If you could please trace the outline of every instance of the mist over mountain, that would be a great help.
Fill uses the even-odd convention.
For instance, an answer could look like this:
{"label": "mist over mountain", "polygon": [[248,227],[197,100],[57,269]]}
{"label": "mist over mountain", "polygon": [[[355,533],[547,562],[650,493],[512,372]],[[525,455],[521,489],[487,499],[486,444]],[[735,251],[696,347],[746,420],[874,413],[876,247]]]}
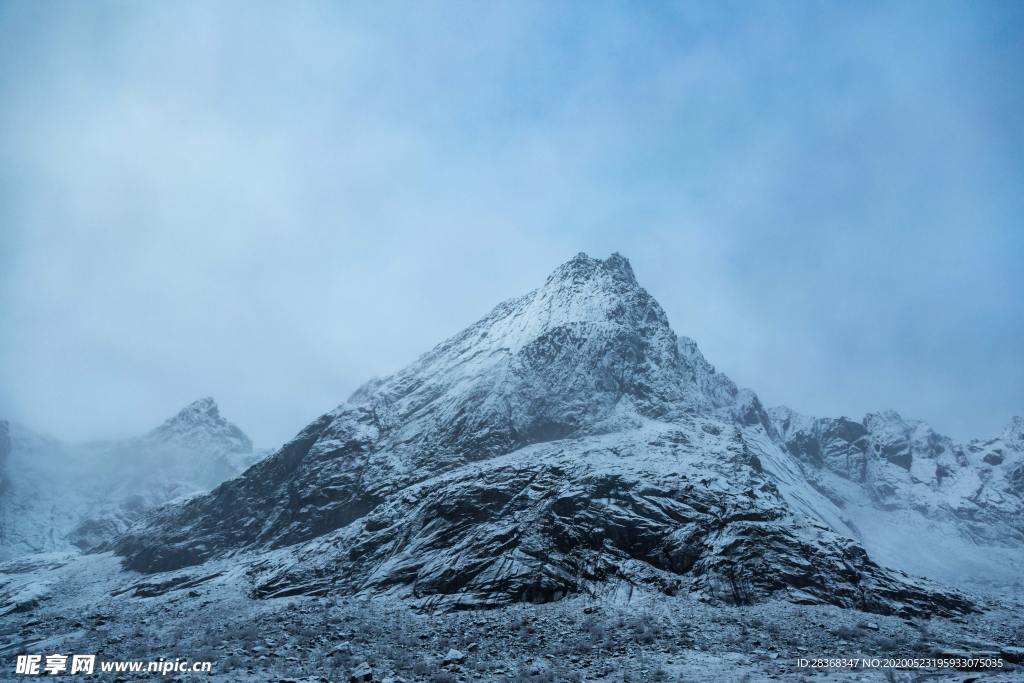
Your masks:
{"label": "mist over mountain", "polygon": [[1024,678],[1024,129],[1024,2],[580,2],[165,2],[0,0],[0,680],[340,683],[1020,683]]}
{"label": "mist over mountain", "polygon": [[0,557],[7,559],[28,553],[84,549],[112,539],[148,509],[176,499],[207,491],[226,479],[236,476],[260,456],[242,431],[222,417],[214,400],[208,397],[195,401],[145,435],[114,441],[67,444],[32,431],[16,423],[0,422]]}

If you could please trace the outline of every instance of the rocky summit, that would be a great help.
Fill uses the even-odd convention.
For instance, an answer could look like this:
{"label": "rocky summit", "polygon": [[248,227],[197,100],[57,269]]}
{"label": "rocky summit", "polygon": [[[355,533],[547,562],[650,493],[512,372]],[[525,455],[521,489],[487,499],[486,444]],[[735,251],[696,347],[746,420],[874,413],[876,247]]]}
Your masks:
{"label": "rocky summit", "polygon": [[775,598],[803,604],[828,604],[884,614],[953,616],[974,611],[977,605],[957,592],[878,564],[866,549],[839,496],[820,483],[819,471],[859,485],[874,471],[914,473],[917,441],[860,441],[873,427],[847,421],[818,424],[764,409],[756,396],[713,369],[690,339],[677,337],[658,303],[639,285],[627,260],[616,253],[604,261],[581,254],[556,269],[540,288],[506,302],[391,377],[370,380],[337,408],[315,420],[274,454],[209,493],[156,511],[119,539],[114,547],[127,568],[153,574],[231,557],[245,565],[252,596],[263,598],[293,595],[389,595],[429,608],[459,609],[495,607],[519,601],[550,602],[572,595],[621,595],[641,591],[691,595],[711,604],[748,605]]}

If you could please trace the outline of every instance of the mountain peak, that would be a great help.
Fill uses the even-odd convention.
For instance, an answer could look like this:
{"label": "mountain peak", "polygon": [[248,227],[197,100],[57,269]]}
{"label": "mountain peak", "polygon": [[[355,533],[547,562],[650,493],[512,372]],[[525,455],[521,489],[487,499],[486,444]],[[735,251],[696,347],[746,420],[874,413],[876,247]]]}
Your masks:
{"label": "mountain peak", "polygon": [[237,452],[251,452],[252,444],[248,437],[236,426],[222,417],[216,402],[212,397],[204,397],[190,403],[147,435],[146,439],[191,448],[217,446],[222,450]]}
{"label": "mountain peak", "polygon": [[207,396],[196,400],[182,408],[173,419],[178,420],[188,420],[198,418],[202,418],[216,420],[220,419],[219,409],[215,400],[211,397]]}
{"label": "mountain peak", "polygon": [[915,425],[918,421],[905,419],[898,411],[891,409],[886,409],[878,411],[867,413],[864,417],[862,421],[865,425],[876,425],[879,429],[887,427],[907,428]]}
{"label": "mountain peak", "polygon": [[1008,443],[1017,444],[1021,447],[1024,447],[1024,416],[1013,416],[1004,431],[1003,437]]}
{"label": "mountain peak", "polygon": [[[639,416],[660,419],[691,412],[710,412],[736,402],[737,387],[705,361],[692,342],[682,350],[659,303],[637,283],[628,260],[617,252],[602,261],[581,253],[556,268],[540,288],[503,303],[468,328],[440,344],[395,375],[365,384],[349,400],[374,416],[373,427],[402,446],[395,451],[409,452],[409,468],[435,467],[440,458],[425,454],[442,451],[448,461],[502,454],[525,444],[610,428],[610,422]],[[343,409],[336,418],[340,425],[354,418]]]}
{"label": "mountain peak", "polygon": [[638,283],[627,259],[616,252],[604,260],[592,258],[582,252],[555,269],[542,286],[524,297],[498,307],[490,317],[508,318],[509,325],[498,324],[496,331],[506,337],[508,348],[515,350],[557,328],[577,325],[624,325],[635,331],[648,333],[657,328],[673,337],[664,313],[658,303]]}
{"label": "mountain peak", "polygon": [[548,279],[548,284],[557,281],[565,281],[580,282],[588,280],[612,279],[637,288],[638,284],[628,259],[619,253],[614,251],[606,260],[591,257],[580,251],[576,256],[557,268]]}

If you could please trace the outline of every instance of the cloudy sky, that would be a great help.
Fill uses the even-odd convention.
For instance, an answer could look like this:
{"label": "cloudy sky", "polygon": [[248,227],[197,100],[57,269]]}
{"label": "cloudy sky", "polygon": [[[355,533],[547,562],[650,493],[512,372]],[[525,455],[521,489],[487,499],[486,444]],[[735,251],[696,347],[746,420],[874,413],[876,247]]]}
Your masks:
{"label": "cloudy sky", "polygon": [[41,2],[0,2],[0,414],[71,440],[126,435],[150,428],[193,398],[209,395],[262,446],[278,444],[372,376],[392,372],[509,297],[538,286],[549,271],[578,252],[627,254],[641,283],[661,301],[678,333],[695,337],[710,361],[764,398],[812,414],[858,416],[891,407],[960,438],[993,434],[1024,407],[1024,78],[1024,4],[1017,2],[832,3],[418,2],[383,3]]}

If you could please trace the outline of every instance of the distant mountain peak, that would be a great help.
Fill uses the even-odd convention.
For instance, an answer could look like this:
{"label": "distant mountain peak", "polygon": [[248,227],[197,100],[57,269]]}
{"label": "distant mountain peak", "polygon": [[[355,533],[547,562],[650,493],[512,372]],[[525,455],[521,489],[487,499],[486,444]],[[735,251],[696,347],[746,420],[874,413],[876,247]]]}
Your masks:
{"label": "distant mountain peak", "polygon": [[208,450],[212,447],[217,450],[248,453],[252,451],[252,442],[239,428],[222,417],[217,404],[213,398],[208,396],[196,400],[187,405],[176,414],[146,435],[146,440],[166,443],[187,448]]}
{"label": "distant mountain peak", "polygon": [[1024,448],[1024,416],[1013,416],[1004,431],[1003,436],[1005,440],[1018,446]]}
{"label": "distant mountain peak", "polygon": [[218,406],[214,398],[208,396],[196,400],[182,408],[176,416],[171,419],[180,420],[187,420],[201,417],[215,420],[220,419],[219,410]]}
{"label": "distant mountain peak", "polygon": [[904,423],[908,421],[897,411],[893,409],[886,409],[869,413],[865,417],[865,419],[874,419],[892,423]]}

